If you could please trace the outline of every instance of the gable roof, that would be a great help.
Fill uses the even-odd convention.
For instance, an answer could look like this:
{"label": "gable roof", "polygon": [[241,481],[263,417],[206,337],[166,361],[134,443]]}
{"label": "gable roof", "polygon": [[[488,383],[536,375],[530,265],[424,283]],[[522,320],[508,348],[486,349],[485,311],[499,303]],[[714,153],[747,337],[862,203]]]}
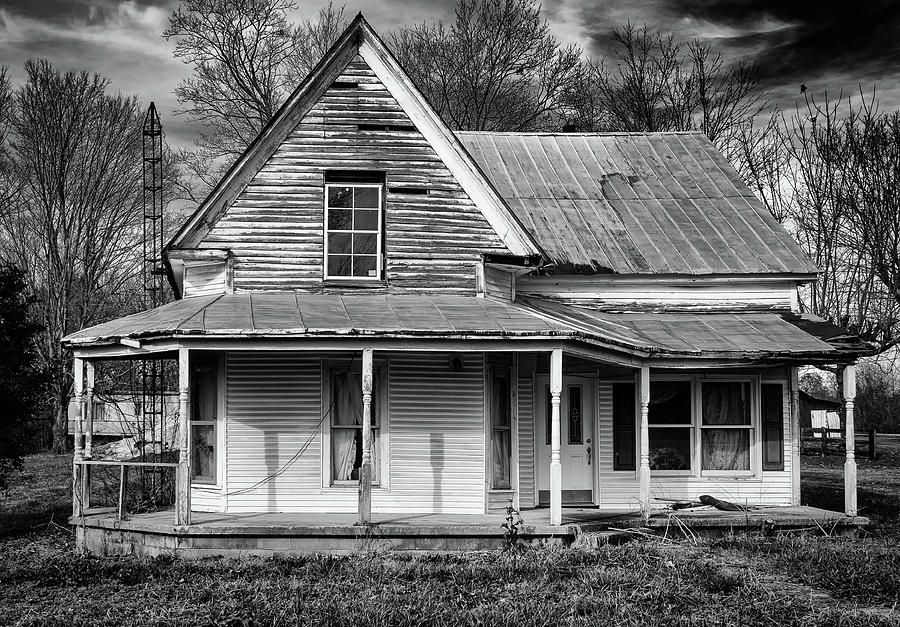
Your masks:
{"label": "gable roof", "polygon": [[702,133],[657,133],[565,134],[458,132],[457,135],[509,206],[562,272],[611,272],[627,274],[728,274],[767,273],[811,275],[818,271],[783,228],[778,224],[722,155]]}
{"label": "gable roof", "polygon": [[416,88],[388,49],[360,12],[323,58],[291,95],[238,160],[232,166],[190,218],[185,222],[167,246],[166,250],[195,247],[234,201],[241,192],[354,57],[359,54],[388,89],[476,205],[512,254],[526,256],[543,254],[541,248],[509,208],[460,143],[457,137],[443,122]]}

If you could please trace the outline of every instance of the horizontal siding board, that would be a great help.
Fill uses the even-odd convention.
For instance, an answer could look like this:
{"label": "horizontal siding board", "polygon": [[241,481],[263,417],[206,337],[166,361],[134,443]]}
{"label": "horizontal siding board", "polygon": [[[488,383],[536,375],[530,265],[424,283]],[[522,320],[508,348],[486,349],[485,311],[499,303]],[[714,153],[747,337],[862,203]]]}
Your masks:
{"label": "horizontal siding board", "polygon": [[[227,361],[226,423],[227,445],[227,508],[229,512],[356,512],[357,490],[322,487],[322,434],[319,425],[323,411],[321,396],[322,367],[319,358],[299,353],[230,352]],[[389,474],[385,488],[373,488],[372,511],[398,513],[454,512],[459,513],[484,513],[484,411],[482,355],[461,354],[466,367],[462,372],[451,372],[445,354],[431,354],[419,356],[376,354],[376,359],[388,362],[388,400],[387,449]],[[296,461],[290,461],[307,440],[310,445]],[[268,476],[280,472],[278,477],[257,485]]]}
{"label": "horizontal siding board", "polygon": [[[484,252],[507,253],[506,247],[418,129],[359,130],[359,123],[411,127],[411,120],[369,67],[357,56],[336,80],[360,83],[356,89],[341,90],[329,89],[280,146],[205,237],[200,247],[229,248],[234,256],[234,286],[236,291],[310,289],[323,289],[324,217],[324,173],[329,170],[359,170],[384,172],[386,181],[384,260],[386,291],[404,293],[433,289],[459,294],[475,294],[476,266]],[[393,186],[421,186],[432,190],[428,195],[406,196],[390,192]],[[456,263],[446,264],[436,261],[442,258]]]}

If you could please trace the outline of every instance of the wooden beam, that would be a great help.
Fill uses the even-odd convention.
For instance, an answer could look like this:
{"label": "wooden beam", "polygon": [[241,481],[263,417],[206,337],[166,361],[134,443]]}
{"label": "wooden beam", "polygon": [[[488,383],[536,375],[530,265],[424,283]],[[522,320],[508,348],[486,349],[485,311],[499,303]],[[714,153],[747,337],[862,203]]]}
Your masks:
{"label": "wooden beam", "polygon": [[83,502],[83,468],[78,464],[84,457],[82,438],[83,430],[83,410],[84,360],[76,356],[73,361],[73,383],[75,414],[74,450],[73,457],[73,516],[81,517],[84,511]]}
{"label": "wooden beam", "polygon": [[639,409],[640,415],[640,455],[639,478],[639,497],[642,516],[645,522],[649,520],[650,514],[650,476],[649,453],[649,412],[650,390],[650,369],[648,365],[643,365],[640,369],[638,376],[639,380],[640,400]]}
{"label": "wooden beam", "polygon": [[845,494],[845,511],[848,516],[857,516],[857,465],[855,459],[855,438],[854,407],[856,392],[856,368],[854,364],[846,365],[843,371],[843,392],[845,407],[845,459],[844,472]]}
{"label": "wooden beam", "polygon": [[371,521],[371,495],[372,473],[371,434],[372,427],[371,416],[371,408],[373,384],[373,352],[371,348],[363,349],[362,356],[362,456],[359,478],[359,491],[358,512],[360,525],[368,525]]}
{"label": "wooden beam", "polygon": [[563,368],[562,349],[558,348],[551,352],[550,369],[551,415],[551,447],[550,470],[550,525],[562,525],[562,487],[560,427],[560,406],[562,386]]}
{"label": "wooden beam", "polygon": [[791,472],[791,502],[793,506],[800,506],[800,481],[801,477],[800,460],[800,435],[799,384],[799,367],[790,367],[790,435],[791,439],[790,446]]}
{"label": "wooden beam", "polygon": [[190,497],[190,483],[191,477],[190,462],[190,374],[189,349],[181,348],[178,353],[179,409],[178,440],[179,456],[179,464],[176,475],[176,525],[189,525],[191,504]]}

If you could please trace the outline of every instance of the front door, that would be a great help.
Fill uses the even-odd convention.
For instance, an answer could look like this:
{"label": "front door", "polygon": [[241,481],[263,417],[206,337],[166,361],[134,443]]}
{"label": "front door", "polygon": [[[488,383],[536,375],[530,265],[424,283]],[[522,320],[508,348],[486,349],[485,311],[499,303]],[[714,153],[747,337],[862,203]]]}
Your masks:
{"label": "front door", "polygon": [[[562,471],[562,500],[565,505],[594,504],[594,472],[596,460],[596,446],[594,442],[595,409],[594,404],[595,379],[588,377],[570,375],[564,376],[560,402],[560,448]],[[548,378],[538,379],[538,400],[535,424],[537,474],[539,490],[539,504],[549,505],[549,467],[551,452],[550,440],[551,434],[551,408]]]}

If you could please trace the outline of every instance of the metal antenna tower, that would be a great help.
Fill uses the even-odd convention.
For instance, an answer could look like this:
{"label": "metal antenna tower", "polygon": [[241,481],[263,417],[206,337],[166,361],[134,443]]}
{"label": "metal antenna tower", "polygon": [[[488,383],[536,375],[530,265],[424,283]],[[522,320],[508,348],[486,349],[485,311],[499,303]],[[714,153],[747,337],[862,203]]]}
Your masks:
{"label": "metal antenna tower", "polygon": [[[165,271],[162,256],[164,245],[163,212],[163,131],[155,104],[151,101],[143,125],[143,170],[142,174],[143,192],[143,304],[145,309],[150,309],[163,305],[165,298]],[[150,359],[142,361],[141,368],[142,382],[139,420],[143,443],[141,458],[146,461],[148,453],[162,453],[165,441],[165,383],[164,360]],[[148,478],[153,488],[158,487],[154,478]],[[142,482],[146,489],[145,473],[142,473]]]}

